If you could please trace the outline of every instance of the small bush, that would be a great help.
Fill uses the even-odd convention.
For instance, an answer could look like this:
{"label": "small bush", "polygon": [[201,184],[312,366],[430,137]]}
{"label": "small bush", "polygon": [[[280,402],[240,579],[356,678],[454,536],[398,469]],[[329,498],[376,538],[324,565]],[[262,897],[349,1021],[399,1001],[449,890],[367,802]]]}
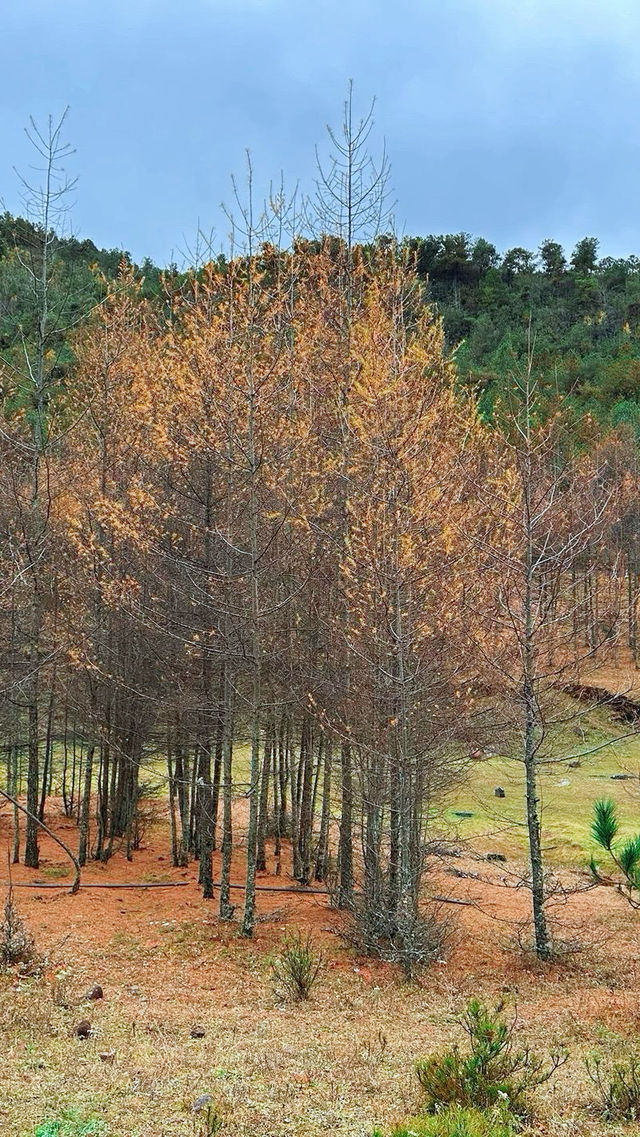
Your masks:
{"label": "small bush", "polygon": [[34,942],[18,913],[13,898],[11,889],[9,889],[4,907],[2,920],[0,924],[0,971],[6,970],[11,967],[20,965],[22,970],[31,974],[37,973],[40,969],[42,961],[35,948]]}
{"label": "small bush", "polygon": [[476,999],[471,999],[460,1021],[469,1038],[470,1052],[465,1055],[455,1046],[447,1051],[436,1054],[418,1063],[417,1072],[420,1083],[427,1096],[427,1109],[434,1111],[441,1105],[457,1105],[484,1110],[503,1106],[516,1116],[527,1115],[526,1093],[547,1081],[566,1060],[565,1053],[551,1054],[547,1062],[527,1049],[515,1049],[513,1042],[515,1019],[510,1023],[505,1020],[499,1007],[492,1011]]}
{"label": "small bush", "polygon": [[374,907],[366,904],[356,904],[344,914],[343,938],[360,953],[390,963],[400,965],[408,981],[415,979],[419,971],[443,956],[450,933],[450,923],[434,914],[419,912],[398,913],[397,909],[389,909],[383,904]]}
{"label": "small bush", "polygon": [[271,968],[271,977],[276,997],[282,1001],[305,1001],[309,999],[311,992],[324,966],[324,957],[315,947],[312,936],[308,933],[304,938],[299,931],[291,935],[285,935],[280,951],[272,961]]}
{"label": "small bush", "polygon": [[600,1055],[595,1054],[585,1060],[587,1071],[591,1080],[598,1090],[603,1118],[608,1121],[640,1121],[640,1055],[633,1055],[625,1061],[616,1063],[605,1071],[602,1068]]}
{"label": "small bush", "polygon": [[72,970],[68,968],[66,969],[59,969],[55,974],[51,984],[51,995],[54,1006],[64,1009],[70,1009],[77,1000],[74,1000],[71,994],[70,986],[72,975]]}
{"label": "small bush", "polygon": [[65,1113],[63,1117],[44,1121],[36,1127],[34,1137],[106,1137],[107,1130],[104,1121],[97,1118],[80,1119],[76,1113]]}
{"label": "small bush", "polygon": [[412,1118],[393,1129],[391,1137],[513,1137],[515,1130],[512,1122],[505,1115],[495,1111],[491,1113],[454,1106],[430,1116]]}

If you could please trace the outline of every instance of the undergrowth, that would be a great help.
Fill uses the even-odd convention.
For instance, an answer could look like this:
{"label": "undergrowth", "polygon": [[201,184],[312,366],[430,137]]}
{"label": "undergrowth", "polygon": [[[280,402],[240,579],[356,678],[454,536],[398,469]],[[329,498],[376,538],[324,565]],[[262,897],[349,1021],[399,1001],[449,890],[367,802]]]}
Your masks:
{"label": "undergrowth", "polygon": [[493,1011],[475,998],[468,1003],[460,1022],[469,1039],[469,1052],[463,1055],[457,1046],[430,1056],[417,1064],[418,1079],[427,1096],[426,1109],[434,1113],[441,1105],[455,1105],[483,1110],[499,1107],[508,1109],[515,1117],[525,1117],[529,1111],[527,1097],[530,1092],[551,1078],[567,1057],[565,1052],[552,1053],[545,1059],[533,1053],[528,1047],[518,1048],[514,1045],[515,1017],[510,1023],[505,1019],[500,1006]]}
{"label": "undergrowth", "polygon": [[271,979],[276,998],[281,1001],[299,1002],[308,1000],[324,966],[324,957],[315,947],[312,936],[308,933],[304,938],[300,932],[284,935],[281,949],[271,962]]}
{"label": "undergrowth", "polygon": [[41,969],[43,961],[36,949],[33,938],[28,931],[18,912],[14,902],[11,888],[9,888],[4,907],[2,919],[0,923],[0,971],[19,965],[22,971],[29,974],[37,974]]}
{"label": "undergrowth", "polygon": [[[453,1106],[430,1116],[411,1118],[398,1125],[392,1130],[391,1137],[512,1137],[516,1131],[512,1120],[499,1112],[486,1113],[479,1110]],[[377,1131],[372,1137],[382,1137],[381,1132]]]}
{"label": "undergrowth", "polygon": [[104,1120],[93,1117],[83,1119],[76,1112],[67,1112],[60,1118],[45,1120],[36,1127],[34,1137],[107,1137],[107,1130]]}
{"label": "undergrowth", "polygon": [[640,1055],[631,1055],[628,1059],[615,1063],[611,1067],[603,1069],[600,1055],[596,1053],[586,1059],[585,1063],[589,1077],[598,1091],[599,1103],[603,1119],[607,1121],[640,1121]]}

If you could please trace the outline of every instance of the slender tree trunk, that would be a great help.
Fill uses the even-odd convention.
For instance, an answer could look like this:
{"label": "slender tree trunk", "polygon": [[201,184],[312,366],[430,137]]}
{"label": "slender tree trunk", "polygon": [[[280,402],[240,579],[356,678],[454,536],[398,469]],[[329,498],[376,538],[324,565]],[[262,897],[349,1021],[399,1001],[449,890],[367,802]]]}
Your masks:
{"label": "slender tree trunk", "polygon": [[537,722],[537,710],[533,678],[535,672],[533,599],[534,601],[533,536],[530,528],[531,506],[531,476],[527,471],[524,489],[527,527],[525,557],[524,618],[523,665],[524,743],[525,791],[529,855],[530,862],[532,906],[535,951],[539,958],[545,960],[550,958],[551,948],[545,912],[545,885],[540,826],[536,760],[537,744],[536,732]]}
{"label": "slender tree trunk", "polygon": [[338,859],[339,863],[339,882],[337,896],[337,907],[342,908],[350,908],[353,903],[354,881],[353,856],[353,781],[351,748],[349,742],[343,742],[341,749],[341,812]]}
{"label": "slender tree trunk", "polygon": [[263,756],[259,808],[257,846],[257,871],[266,871],[266,839],[268,820],[269,788],[274,748],[273,729],[271,723],[267,729]]}
{"label": "slender tree trunk", "polygon": [[325,738],[321,816],[314,876],[316,881],[326,881],[328,875],[329,861],[329,834],[331,799],[332,765],[332,739],[328,734]]}
{"label": "slender tree trunk", "polygon": [[[38,805],[39,773],[39,722],[37,692],[37,677],[33,679],[33,691],[28,708],[28,755],[27,778],[27,808],[28,812],[25,829],[25,848],[24,861],[25,865],[31,868],[37,868],[39,864],[38,829],[37,819]],[[38,666],[32,659],[32,666]]]}
{"label": "slender tree trunk", "polygon": [[222,784],[223,806],[221,860],[221,876],[219,909],[220,919],[231,920],[235,911],[230,898],[230,883],[233,847],[232,816],[232,789],[232,690],[228,670],[225,668],[224,724],[222,763]]}
{"label": "slender tree trunk", "polygon": [[93,762],[96,745],[90,744],[87,750],[84,766],[84,784],[81,802],[80,825],[78,860],[81,866],[85,866],[88,856],[89,832],[90,822],[92,778],[93,772]]}

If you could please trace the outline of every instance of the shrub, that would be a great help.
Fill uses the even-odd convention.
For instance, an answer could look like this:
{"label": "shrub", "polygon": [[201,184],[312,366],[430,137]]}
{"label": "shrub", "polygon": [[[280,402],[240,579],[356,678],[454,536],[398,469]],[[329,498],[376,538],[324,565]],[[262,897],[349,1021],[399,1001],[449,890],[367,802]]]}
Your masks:
{"label": "shrub", "polygon": [[591,1080],[598,1090],[603,1118],[609,1121],[640,1121],[640,1056],[633,1055],[625,1061],[616,1063],[606,1071],[601,1070],[601,1055],[595,1054],[585,1060],[587,1071]]}
{"label": "shrub", "polygon": [[409,981],[414,979],[419,970],[442,956],[450,933],[450,924],[434,914],[419,912],[398,913],[396,909],[389,908],[383,903],[376,905],[355,903],[344,915],[344,925],[341,933],[344,939],[359,952],[386,962],[400,965]]}
{"label": "shrub", "polygon": [[312,990],[324,966],[324,957],[315,947],[312,936],[308,933],[304,938],[299,931],[293,934],[284,936],[281,949],[271,964],[271,977],[276,995],[281,1001],[305,1001],[309,999]]}
{"label": "shrub", "polygon": [[2,920],[0,924],[0,971],[16,965],[21,965],[22,969],[29,973],[36,973],[40,968],[42,961],[35,948],[34,942],[18,913],[13,898],[11,889],[9,889],[4,907]]}
{"label": "shrub", "polygon": [[495,1111],[489,1113],[457,1106],[452,1106],[432,1116],[412,1118],[394,1128],[391,1137],[513,1137],[515,1130],[512,1122],[505,1115]]}
{"label": "shrub", "polygon": [[76,1113],[65,1113],[62,1117],[44,1121],[36,1127],[34,1137],[106,1137],[106,1130],[105,1123],[97,1118],[80,1119]]}
{"label": "shrub", "polygon": [[547,1062],[527,1049],[515,1049],[513,1037],[516,1019],[508,1024],[499,1007],[492,1011],[476,999],[471,999],[460,1021],[469,1038],[470,1052],[463,1056],[456,1045],[447,1051],[436,1054],[418,1063],[417,1072],[420,1083],[427,1095],[427,1108],[435,1111],[440,1104],[456,1104],[483,1110],[502,1105],[518,1117],[527,1114],[526,1093],[547,1081],[566,1060],[566,1053],[553,1053]]}

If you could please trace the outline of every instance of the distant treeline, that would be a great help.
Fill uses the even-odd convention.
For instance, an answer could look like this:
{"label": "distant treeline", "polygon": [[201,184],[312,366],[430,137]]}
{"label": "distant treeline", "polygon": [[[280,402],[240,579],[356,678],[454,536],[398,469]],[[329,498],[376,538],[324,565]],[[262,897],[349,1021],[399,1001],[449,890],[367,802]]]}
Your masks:
{"label": "distant treeline", "polygon": [[588,236],[578,242],[568,261],[560,243],[545,239],[536,253],[516,246],[501,256],[490,242],[462,234],[410,239],[409,244],[416,254],[420,276],[429,278],[431,297],[443,315],[448,347],[455,348],[460,376],[473,382],[480,391],[482,409],[488,414],[507,375],[524,360],[531,335],[542,396],[562,398],[614,425],[624,421],[640,426],[640,258],[598,258],[598,239]]}
{"label": "distant treeline", "polygon": [[[489,418],[496,400],[513,372],[522,366],[532,341],[542,403],[560,397],[579,414],[587,411],[607,425],[629,424],[640,432],[640,258],[599,257],[599,241],[591,236],[580,240],[569,258],[560,244],[548,238],[536,252],[517,246],[502,254],[488,240],[460,233],[406,238],[403,244],[415,256],[419,276],[429,281],[429,296],[443,316],[447,349],[455,352],[460,379],[479,393],[481,411]],[[91,240],[72,237],[55,238],[53,253],[56,263],[54,283],[72,320],[60,331],[58,369],[62,377],[70,364],[69,331],[104,294],[105,282],[114,279],[123,260],[144,278],[142,293],[148,298],[160,297],[168,277],[171,292],[185,275],[174,263],[162,269],[147,258],[136,266],[128,252],[120,249],[99,249]],[[0,216],[0,352],[8,362],[24,338],[31,339],[36,315],[32,283],[24,265],[34,244],[35,229],[31,222],[7,213]]]}

